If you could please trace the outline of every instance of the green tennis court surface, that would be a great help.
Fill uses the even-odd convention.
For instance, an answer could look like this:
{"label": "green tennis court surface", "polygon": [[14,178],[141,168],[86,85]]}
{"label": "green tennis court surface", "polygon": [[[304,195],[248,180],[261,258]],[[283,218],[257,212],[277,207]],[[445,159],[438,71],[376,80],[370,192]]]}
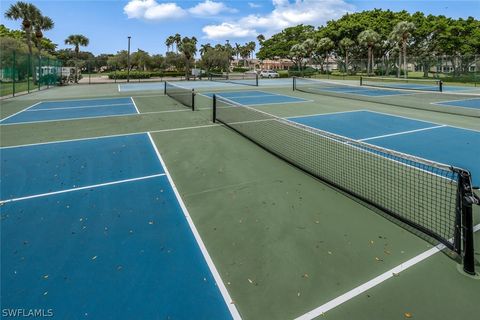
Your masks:
{"label": "green tennis court surface", "polygon": [[[292,91],[291,79],[280,79],[277,86],[256,88],[206,81],[177,83],[182,89],[167,97],[163,85],[150,85],[149,90],[119,90],[117,85],[74,86],[60,87],[2,101],[0,130],[2,153],[2,259],[9,257],[9,268],[2,267],[2,304],[20,308],[25,295],[32,306],[57,307],[58,317],[101,319],[109,315],[100,307],[115,308],[110,314],[147,318],[181,318],[187,308],[199,318],[286,319],[415,319],[447,319],[470,318],[479,313],[479,280],[462,272],[462,258],[438,242],[381,210],[305,173],[230,129],[212,121],[212,97],[213,93],[241,105],[254,105],[254,111],[343,137],[341,141],[362,140],[372,148],[384,148],[447,165],[433,177],[426,178],[428,166],[419,171],[405,165],[399,153],[383,161],[395,161],[397,171],[372,167],[363,190],[397,208],[405,208],[423,214],[417,219],[429,224],[449,242],[455,234],[455,220],[443,221],[456,206],[454,175],[442,176],[453,165],[471,170],[473,183],[478,185],[478,161],[474,161],[479,129],[477,109],[468,102],[466,96],[438,92],[399,94],[354,94],[354,90],[388,90],[383,88],[354,87],[342,92],[343,82],[319,86],[306,81],[301,90]],[[306,160],[350,169],[333,173],[337,181],[360,183],[354,171],[363,165],[333,152],[325,159],[306,148],[294,154]],[[24,114],[46,112],[42,106],[61,110],[63,117],[46,121],[12,121]],[[273,129],[261,132],[262,139],[281,134],[278,145],[293,151],[301,146],[292,142],[293,133]],[[479,206],[473,206],[474,265],[480,271]],[[420,182],[417,187],[385,192],[390,178]],[[131,313],[120,312],[127,301],[146,306]],[[406,193],[408,189],[428,193],[427,203]],[[89,114],[105,102],[109,102],[110,114]],[[73,117],[77,106],[89,111],[88,118]],[[231,122],[263,124],[265,119],[235,119]],[[356,150],[361,154],[367,146],[359,142]],[[219,105],[219,117],[230,116]],[[194,87],[195,112],[190,108]],[[125,106],[130,112],[120,114]]]}

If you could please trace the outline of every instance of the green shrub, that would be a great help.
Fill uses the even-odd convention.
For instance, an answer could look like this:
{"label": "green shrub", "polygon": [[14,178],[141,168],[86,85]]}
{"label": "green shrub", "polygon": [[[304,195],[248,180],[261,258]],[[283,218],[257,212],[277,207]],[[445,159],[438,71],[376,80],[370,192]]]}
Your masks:
{"label": "green shrub", "polygon": [[249,68],[239,67],[234,67],[232,70],[232,72],[239,72],[243,73],[248,71],[250,70]]}
{"label": "green shrub", "polygon": [[[178,71],[154,71],[150,72],[140,71],[131,71],[130,74],[130,79],[149,79],[153,77],[173,77],[184,76],[184,72]],[[109,80],[110,79],[127,79],[128,73],[127,75],[127,71],[118,71],[116,72],[112,72],[108,73]]]}

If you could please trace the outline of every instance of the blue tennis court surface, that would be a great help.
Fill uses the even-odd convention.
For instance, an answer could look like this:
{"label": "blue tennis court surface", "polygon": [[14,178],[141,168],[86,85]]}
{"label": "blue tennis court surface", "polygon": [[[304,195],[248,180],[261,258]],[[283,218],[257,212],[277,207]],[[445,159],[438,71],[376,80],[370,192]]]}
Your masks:
{"label": "blue tennis court surface", "polygon": [[135,114],[139,113],[132,98],[127,97],[125,98],[99,99],[73,100],[42,102],[34,105],[20,112],[5,118],[0,121],[1,124],[11,124],[65,120],[111,116]]}
{"label": "blue tennis court surface", "polygon": [[445,106],[452,106],[465,108],[480,109],[480,98],[471,98],[473,99],[454,100],[435,103],[436,105]]}
{"label": "blue tennis court surface", "polygon": [[136,319],[140,313],[144,319],[187,319],[193,314],[200,319],[232,319],[230,300],[226,298],[220,278],[215,272],[206,252],[201,247],[185,215],[188,215],[148,134],[135,134],[121,136],[2,148],[1,189],[1,220],[2,262],[1,277],[2,304],[11,308],[51,309],[57,319]]}
{"label": "blue tennis court surface", "polygon": [[474,185],[480,185],[480,163],[478,159],[478,147],[480,143],[480,132],[422,121],[369,111],[354,111],[341,113],[325,114],[288,118],[292,121],[353,139],[364,141],[371,144],[419,157],[469,170],[472,175]]}
{"label": "blue tennis court surface", "polygon": [[[285,95],[270,93],[258,90],[249,90],[247,91],[237,91],[216,93],[217,95],[228,99],[239,104],[252,106],[257,105],[275,104],[292,103],[296,103],[307,102],[308,100],[303,99]],[[214,93],[205,93],[204,95],[212,98]]]}

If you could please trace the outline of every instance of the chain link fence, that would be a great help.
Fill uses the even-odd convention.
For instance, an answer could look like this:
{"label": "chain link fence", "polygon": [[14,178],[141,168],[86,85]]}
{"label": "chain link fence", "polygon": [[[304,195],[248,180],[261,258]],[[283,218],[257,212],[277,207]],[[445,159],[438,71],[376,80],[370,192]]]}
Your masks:
{"label": "chain link fence", "polygon": [[368,65],[367,59],[350,59],[347,64],[345,57],[341,57],[333,58],[322,66],[324,71],[319,73],[318,77],[324,77],[331,78],[340,77],[346,79],[350,78],[355,79],[361,76],[373,75],[374,76],[397,77],[420,78],[427,79],[439,79],[445,82],[452,82],[475,86],[480,86],[480,55],[436,56],[407,56],[407,74],[405,75],[404,61],[397,55],[395,56],[374,58],[374,62],[369,72],[367,71]]}
{"label": "chain link fence", "polygon": [[62,75],[63,70],[61,61],[45,55],[32,55],[11,50],[5,50],[0,56],[0,89],[1,97],[5,97],[28,93],[33,91],[42,90],[50,87],[59,85],[63,82]]}

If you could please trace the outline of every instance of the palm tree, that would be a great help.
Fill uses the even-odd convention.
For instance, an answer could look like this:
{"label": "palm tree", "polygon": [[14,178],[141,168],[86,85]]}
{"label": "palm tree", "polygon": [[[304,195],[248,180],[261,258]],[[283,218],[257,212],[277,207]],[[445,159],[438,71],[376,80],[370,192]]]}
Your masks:
{"label": "palm tree", "polygon": [[258,41],[260,45],[263,45],[263,43],[265,40],[265,36],[263,34],[259,34],[257,37],[257,41]]}
{"label": "palm tree", "polygon": [[253,41],[249,41],[251,42],[248,42],[247,46],[250,52],[250,58],[253,59],[253,56],[255,52],[256,47],[256,43]]}
{"label": "palm tree", "polygon": [[[26,34],[26,40],[29,52],[31,58],[33,53],[32,44],[32,38],[31,36],[33,23],[41,13],[37,7],[32,4],[20,1],[11,5],[5,13],[5,18],[12,20],[22,20],[22,29]],[[31,72],[35,83],[36,74],[33,70],[33,59],[30,59],[30,66]]]}
{"label": "palm tree", "polygon": [[88,46],[89,42],[88,38],[84,36],[79,34],[74,34],[76,35],[71,35],[66,39],[65,40],[65,44],[74,46],[75,55],[76,59],[75,64],[75,82],[78,83],[78,59],[80,50],[80,46]]}
{"label": "palm tree", "polygon": [[405,21],[400,21],[394,28],[392,32],[394,34],[401,44],[402,48],[403,61],[404,73],[404,77],[407,78],[407,43],[412,31],[416,28],[415,27],[414,23]]}
{"label": "palm tree", "polygon": [[370,75],[370,70],[371,68],[373,72],[373,49],[375,45],[380,39],[380,37],[378,33],[372,30],[368,29],[361,32],[358,36],[358,40],[359,44],[363,45],[368,47],[367,68],[367,75]]}
{"label": "palm tree", "polygon": [[173,36],[173,40],[176,45],[176,53],[178,54],[179,49],[179,45],[182,41],[181,35],[177,33]]}
{"label": "palm tree", "polygon": [[236,56],[237,63],[237,67],[238,66],[240,51],[241,53],[241,45],[239,43],[235,43],[234,52]]}
{"label": "palm tree", "polygon": [[249,45],[244,45],[240,47],[240,56],[243,60],[243,67],[246,67],[246,64],[247,60],[250,55],[250,50],[248,46]]}
{"label": "palm tree", "polygon": [[39,57],[42,49],[41,43],[41,39],[43,38],[43,31],[51,30],[54,26],[54,23],[52,19],[46,16],[39,15],[34,21],[33,26],[33,28],[35,32],[35,39],[34,41],[37,48],[39,52]]}
{"label": "palm tree", "polygon": [[194,37],[190,38],[186,37],[184,37],[180,42],[177,47],[179,50],[183,55],[185,60],[185,75],[187,80],[189,79],[190,71],[190,64],[191,60],[195,55],[197,51],[196,45],[198,40]]}
{"label": "palm tree", "polygon": [[345,73],[348,74],[348,69],[349,61],[348,63],[349,50],[354,46],[355,42],[349,38],[346,37],[339,41],[339,44],[341,48],[342,48],[345,54]]}
{"label": "palm tree", "polygon": [[173,36],[169,36],[165,41],[165,43],[167,47],[167,52],[169,52],[171,45],[172,47],[172,52],[173,50],[173,45],[175,42],[174,38]]}
{"label": "palm tree", "polygon": [[208,50],[212,49],[212,47],[210,43],[206,43],[208,44],[203,44],[200,46],[200,50],[199,51],[201,56],[203,56]]}

